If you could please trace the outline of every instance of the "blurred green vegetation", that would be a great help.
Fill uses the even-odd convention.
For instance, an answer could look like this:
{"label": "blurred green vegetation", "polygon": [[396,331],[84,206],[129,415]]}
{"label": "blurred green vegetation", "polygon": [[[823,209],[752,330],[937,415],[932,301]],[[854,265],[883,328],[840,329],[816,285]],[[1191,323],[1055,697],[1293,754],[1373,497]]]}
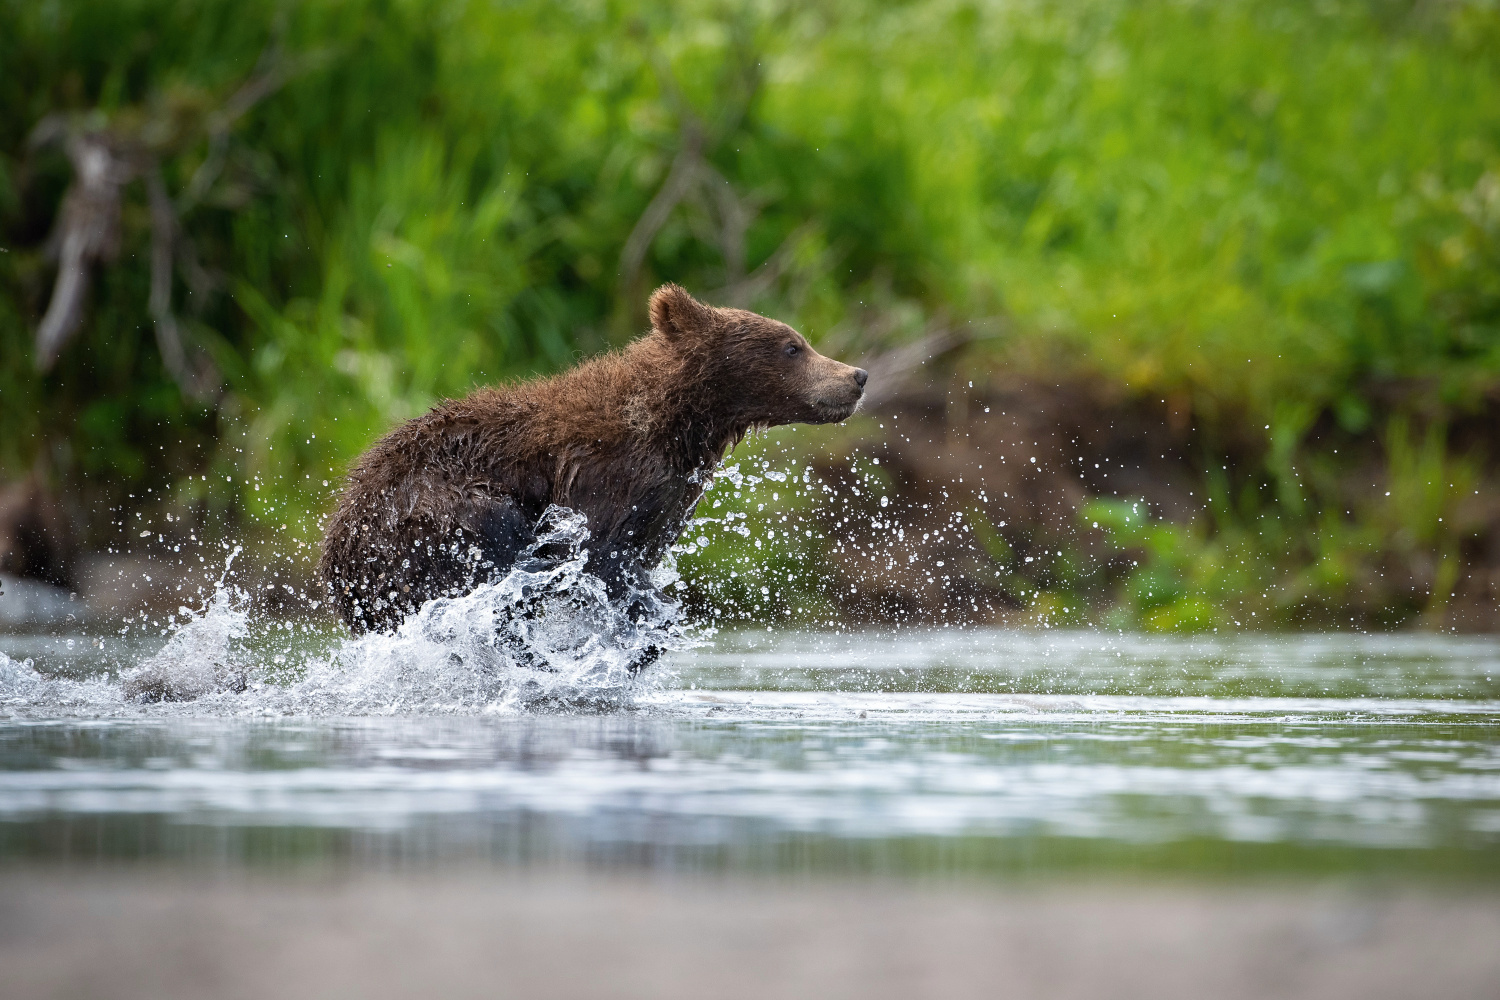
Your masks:
{"label": "blurred green vegetation", "polygon": [[[877,352],[938,329],[992,328],[948,361],[971,374],[997,370],[1103,381],[1130,397],[1166,399],[1191,424],[1209,505],[1189,523],[1165,523],[1115,499],[1089,504],[1079,516],[1140,557],[1111,595],[1130,623],[1168,629],[1294,619],[1286,611],[1318,602],[1333,623],[1380,559],[1427,560],[1430,596],[1361,620],[1440,619],[1465,554],[1487,528],[1488,415],[1500,388],[1500,8],[1487,0],[1183,0],[744,4],[441,0],[0,0],[0,472],[11,479],[38,469],[98,512],[149,502],[235,526],[313,526],[343,465],[395,421],[479,383],[556,370],[640,331],[646,290],[662,279],[783,317],[842,354]],[[72,172],[62,151],[31,141],[49,114],[82,128],[143,137],[170,120],[176,139],[154,145],[182,234],[172,301],[186,341],[219,373],[221,393],[195,400],[161,362],[149,310],[151,219],[143,181],[124,187],[119,255],[97,268],[82,329],[49,373],[35,371],[32,339],[52,293],[54,232]],[[1023,601],[1076,608],[1076,593],[1105,585],[1081,571],[1014,587]],[[276,86],[213,140],[214,114],[266,65],[282,74]],[[816,566],[820,539],[802,535],[789,566]],[[688,179],[659,221],[647,209],[674,180]],[[785,600],[810,609],[814,590]]]}

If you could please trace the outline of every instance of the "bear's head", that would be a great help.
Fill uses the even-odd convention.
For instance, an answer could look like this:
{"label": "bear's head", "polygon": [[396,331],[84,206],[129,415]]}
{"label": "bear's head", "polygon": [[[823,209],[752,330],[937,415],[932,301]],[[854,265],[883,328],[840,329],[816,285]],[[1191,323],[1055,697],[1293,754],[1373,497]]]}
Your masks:
{"label": "bear's head", "polygon": [[843,421],[855,412],[863,395],[868,373],[819,354],[799,333],[784,323],[742,309],[709,307],[673,283],[657,288],[650,300],[650,315],[654,334],[665,339],[675,351],[692,359],[705,389],[714,395],[713,404],[744,426],[773,426],[792,423],[822,424]]}

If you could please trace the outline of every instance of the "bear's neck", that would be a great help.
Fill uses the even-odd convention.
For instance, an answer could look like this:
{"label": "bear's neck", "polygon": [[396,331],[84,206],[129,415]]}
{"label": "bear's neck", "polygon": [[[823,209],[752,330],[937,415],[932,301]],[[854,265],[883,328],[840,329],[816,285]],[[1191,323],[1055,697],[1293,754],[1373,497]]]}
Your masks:
{"label": "bear's neck", "polygon": [[630,395],[651,407],[651,421],[643,430],[650,448],[666,457],[671,464],[688,472],[716,468],[727,452],[751,429],[751,421],[726,402],[733,390],[731,383],[706,352],[699,354],[678,352],[649,338],[638,343],[629,360],[632,371]]}

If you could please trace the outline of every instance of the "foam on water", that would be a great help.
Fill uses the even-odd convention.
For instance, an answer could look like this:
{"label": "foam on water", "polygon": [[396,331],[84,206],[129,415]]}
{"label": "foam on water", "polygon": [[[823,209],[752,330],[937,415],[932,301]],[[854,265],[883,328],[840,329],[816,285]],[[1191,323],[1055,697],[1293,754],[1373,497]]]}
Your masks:
{"label": "foam on water", "polygon": [[[161,650],[113,679],[103,675],[82,681],[44,676],[28,660],[17,661],[0,652],[0,705],[21,710],[172,711],[171,705],[191,702],[192,713],[329,715],[480,714],[534,708],[617,708],[629,703],[640,690],[661,684],[660,670],[644,680],[638,669],[661,652],[694,645],[677,603],[657,592],[635,591],[621,601],[611,601],[602,580],[587,570],[589,532],[584,514],[551,506],[539,524],[537,540],[503,579],[479,586],[466,596],[429,601],[393,634],[368,634],[339,642],[330,652],[298,653],[289,645],[280,650],[252,649],[248,639],[253,619],[248,594],[220,579],[204,608],[175,629]],[[651,583],[663,588],[676,580],[669,564],[658,569]]]}

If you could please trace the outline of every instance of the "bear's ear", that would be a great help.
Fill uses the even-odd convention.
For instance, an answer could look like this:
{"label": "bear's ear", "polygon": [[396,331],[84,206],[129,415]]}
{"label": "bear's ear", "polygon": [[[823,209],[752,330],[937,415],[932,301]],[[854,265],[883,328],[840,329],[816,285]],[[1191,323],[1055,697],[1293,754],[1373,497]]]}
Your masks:
{"label": "bear's ear", "polygon": [[714,321],[713,309],[696,300],[684,289],[676,284],[668,283],[658,288],[652,295],[649,302],[649,314],[653,328],[672,340],[695,336],[711,328]]}

